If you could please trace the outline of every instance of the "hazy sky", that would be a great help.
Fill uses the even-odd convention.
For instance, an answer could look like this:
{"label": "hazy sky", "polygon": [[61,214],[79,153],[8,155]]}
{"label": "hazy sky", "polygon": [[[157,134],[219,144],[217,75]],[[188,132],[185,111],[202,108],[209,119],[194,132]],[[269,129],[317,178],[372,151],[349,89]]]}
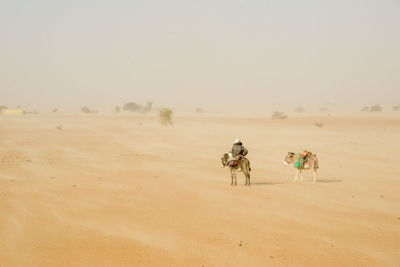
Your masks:
{"label": "hazy sky", "polygon": [[66,1],[36,1],[2,0],[0,4],[0,105],[14,106],[19,105],[28,109],[46,110],[56,106],[62,109],[76,110],[85,105],[105,111],[129,101],[141,103],[151,100],[158,106],[170,106],[179,111],[192,111],[199,106],[212,111],[227,111],[232,109],[259,112],[288,108],[294,105],[311,105],[316,108],[330,103],[338,107],[358,106],[377,103],[388,105],[400,104],[400,0],[384,0],[288,1],[283,0],[263,1],[133,1],[70,0]]}

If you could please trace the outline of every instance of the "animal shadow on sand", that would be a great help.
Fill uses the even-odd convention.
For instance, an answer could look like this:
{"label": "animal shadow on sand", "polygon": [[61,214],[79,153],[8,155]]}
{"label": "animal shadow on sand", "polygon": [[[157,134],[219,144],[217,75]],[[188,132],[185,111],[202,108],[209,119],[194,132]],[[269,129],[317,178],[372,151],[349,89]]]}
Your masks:
{"label": "animal shadow on sand", "polygon": [[287,182],[276,182],[264,181],[261,181],[257,182],[252,182],[251,185],[258,186],[263,186],[274,185],[287,184]]}
{"label": "animal shadow on sand", "polygon": [[317,179],[317,181],[315,182],[320,183],[331,183],[342,182],[342,180],[340,179],[334,178],[332,179]]}

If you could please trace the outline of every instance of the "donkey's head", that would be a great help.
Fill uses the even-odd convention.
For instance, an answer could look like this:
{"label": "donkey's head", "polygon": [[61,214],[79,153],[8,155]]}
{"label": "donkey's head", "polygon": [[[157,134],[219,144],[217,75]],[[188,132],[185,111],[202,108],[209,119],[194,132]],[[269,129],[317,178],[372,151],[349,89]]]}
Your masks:
{"label": "donkey's head", "polygon": [[291,152],[287,152],[289,153],[285,156],[285,158],[283,162],[284,165],[287,166],[292,163],[294,163],[295,159],[295,153]]}
{"label": "donkey's head", "polygon": [[228,163],[229,155],[226,153],[222,155],[221,158],[221,164],[222,166],[220,167],[224,167],[228,165]]}

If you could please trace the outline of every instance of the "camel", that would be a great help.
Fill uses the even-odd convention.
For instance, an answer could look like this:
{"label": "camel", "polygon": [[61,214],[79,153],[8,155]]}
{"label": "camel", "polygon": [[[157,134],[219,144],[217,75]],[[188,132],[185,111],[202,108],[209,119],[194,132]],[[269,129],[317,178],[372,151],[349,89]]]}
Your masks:
{"label": "camel", "polygon": [[317,178],[317,170],[319,167],[319,165],[317,157],[315,154],[311,153],[307,156],[302,167],[296,167],[296,162],[297,162],[299,158],[299,154],[296,154],[292,152],[288,152],[288,153],[285,157],[283,163],[285,166],[289,166],[289,164],[294,163],[294,164],[297,169],[296,174],[294,180],[294,182],[296,182],[298,178],[298,174],[300,173],[300,178],[302,183],[303,181],[302,170],[312,170],[313,172],[314,178],[313,183],[315,183]]}
{"label": "camel", "polygon": [[231,159],[230,161],[231,157],[228,153],[225,153],[221,158],[222,167],[229,166],[229,167],[231,174],[231,185],[237,185],[237,173],[241,171],[243,172],[246,178],[246,182],[245,184],[246,186],[250,186],[250,170],[251,172],[250,162],[248,159],[241,155],[240,155],[234,159],[237,161],[237,165],[233,166],[228,163],[232,161]]}

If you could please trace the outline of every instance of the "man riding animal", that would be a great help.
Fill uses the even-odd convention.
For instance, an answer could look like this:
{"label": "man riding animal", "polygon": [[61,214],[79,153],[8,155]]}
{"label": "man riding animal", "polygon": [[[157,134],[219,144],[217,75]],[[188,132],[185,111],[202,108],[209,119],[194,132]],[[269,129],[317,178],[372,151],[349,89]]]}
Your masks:
{"label": "man riding animal", "polygon": [[242,171],[246,177],[246,181],[245,185],[250,185],[250,173],[251,169],[249,160],[245,157],[248,153],[248,151],[243,145],[239,138],[235,140],[231,150],[229,154],[225,153],[221,158],[222,163],[222,167],[229,166],[231,173],[231,179],[232,177],[231,185],[237,185],[237,172]]}
{"label": "man riding animal", "polygon": [[231,159],[230,163],[229,161],[229,166],[233,166],[231,167],[237,166],[238,162],[238,158],[239,160],[241,155],[242,156],[244,157],[248,154],[248,150],[243,146],[242,141],[238,138],[235,140],[230,153]]}

